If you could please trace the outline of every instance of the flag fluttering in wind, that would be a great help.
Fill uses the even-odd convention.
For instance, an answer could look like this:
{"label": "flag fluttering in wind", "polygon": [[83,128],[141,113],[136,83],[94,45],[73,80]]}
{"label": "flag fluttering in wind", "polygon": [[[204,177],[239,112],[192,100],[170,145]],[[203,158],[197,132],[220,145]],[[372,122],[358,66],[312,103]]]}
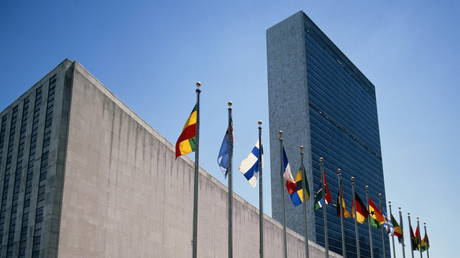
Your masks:
{"label": "flag fluttering in wind", "polygon": [[263,151],[262,147],[259,142],[260,141],[257,141],[251,152],[247,157],[247,158],[242,161],[239,168],[240,172],[245,176],[249,183],[252,187],[256,187],[258,174],[260,171],[259,164],[258,159],[259,161],[259,155],[261,156],[263,155]]}
{"label": "flag fluttering in wind", "polygon": [[421,252],[428,250],[430,246],[429,243],[429,241],[427,233],[425,232],[424,238],[421,240],[420,251],[423,251]]}
{"label": "flag fluttering in wind", "polygon": [[[288,192],[290,195],[291,200],[294,205],[297,206],[304,202],[303,183],[302,179],[303,180],[302,176],[303,172],[300,168],[296,175],[295,182],[288,187]],[[308,181],[307,184],[307,192],[306,190],[307,195],[306,196],[308,201],[310,198],[310,194],[308,190]]]}
{"label": "flag fluttering in wind", "polygon": [[373,227],[378,227],[384,223],[385,222],[385,218],[372,200],[373,199],[368,198],[368,204],[369,204],[368,208],[369,214],[369,218],[370,222]]}
{"label": "flag fluttering in wind", "polygon": [[403,230],[398,223],[392,214],[390,214],[391,218],[391,221],[393,225],[394,229],[394,231],[393,235],[397,236],[400,243],[402,243],[403,239]]}
{"label": "flag fluttering in wind", "polygon": [[394,234],[394,225],[393,225],[391,220],[388,216],[384,214],[384,216],[385,220],[383,225],[387,233],[387,235],[393,236]]}
{"label": "flag fluttering in wind", "polygon": [[326,173],[324,173],[324,177],[323,180],[325,188],[325,199],[324,197],[325,204],[328,204],[332,202],[332,197],[330,192],[329,189],[326,178]]}
{"label": "flag fluttering in wind", "polygon": [[369,216],[369,213],[366,207],[357,193],[355,193],[355,202],[353,205],[353,217],[356,209],[356,218],[355,218],[358,223],[363,224],[368,216]]}
{"label": "flag fluttering in wind", "polygon": [[320,209],[321,208],[325,205],[327,205],[332,202],[332,199],[326,179],[326,176],[324,172],[323,182],[325,186],[324,188],[326,189],[326,193],[325,195],[323,189],[322,185],[321,187],[315,194],[315,200],[314,209],[315,211]]}
{"label": "flag fluttering in wind", "polygon": [[229,125],[226,132],[219,152],[217,160],[219,166],[223,172],[225,176],[226,177],[228,176],[227,175],[230,163],[230,156],[233,150],[233,134],[232,121],[230,117]]}
{"label": "flag fluttering in wind", "polygon": [[323,189],[321,187],[315,194],[315,200],[314,209],[315,211],[318,210],[323,207],[324,203],[323,193]]}
{"label": "flag fluttering in wind", "polygon": [[285,179],[285,185],[288,192],[290,194],[294,192],[295,192],[296,186],[296,182],[293,177],[291,172],[291,168],[284,148],[283,146],[283,172],[282,170],[284,181]]}
{"label": "flag fluttering in wind", "polygon": [[197,115],[197,111],[198,105],[195,105],[195,106],[186,122],[180,135],[176,143],[176,147],[175,154],[176,158],[182,155],[184,155],[195,151],[196,149],[196,133]]}
{"label": "flag fluttering in wind", "polygon": [[[410,232],[411,242],[411,249],[414,250],[418,250],[418,240],[415,233],[414,232],[411,225],[410,226],[410,230],[409,234]],[[418,228],[417,229],[418,231]]]}
{"label": "flag fluttering in wind", "polygon": [[[337,200],[337,216],[341,216],[340,206],[342,206],[342,211],[344,219],[345,218],[350,218],[351,216],[349,212],[346,208],[345,200],[343,196],[343,191],[341,191],[338,193]],[[339,204],[341,203],[342,205]]]}
{"label": "flag fluttering in wind", "polygon": [[416,249],[419,250],[420,250],[421,241],[421,237],[419,227],[418,225],[417,227],[414,235],[415,239]]}

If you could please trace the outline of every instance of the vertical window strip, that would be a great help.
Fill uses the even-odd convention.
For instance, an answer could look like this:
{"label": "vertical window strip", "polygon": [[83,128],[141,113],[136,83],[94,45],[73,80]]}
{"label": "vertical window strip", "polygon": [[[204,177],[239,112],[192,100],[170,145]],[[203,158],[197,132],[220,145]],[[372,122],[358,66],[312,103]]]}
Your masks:
{"label": "vertical window strip", "polygon": [[[3,244],[4,232],[5,216],[8,196],[9,182],[10,174],[10,170],[12,158],[12,154],[14,145],[14,141],[16,130],[17,115],[18,111],[18,106],[14,106],[12,114],[10,124],[10,132],[8,142],[7,157],[6,161],[4,174],[3,185],[2,198],[0,207],[0,244]],[[0,252],[4,249],[0,246]]]}
{"label": "vertical window strip", "polygon": [[[48,91],[46,112],[45,119],[45,127],[43,140],[42,147],[42,152],[41,163],[46,162],[48,162],[49,152],[49,145],[43,144],[47,141],[50,141],[54,108],[54,100],[56,81],[56,77],[55,75],[50,78]],[[39,257],[40,253],[40,249],[43,223],[44,217],[44,209],[45,203],[44,199],[38,198],[39,193],[43,195],[46,193],[47,180],[42,181],[38,184],[44,188],[40,192],[40,186],[37,190],[37,194],[35,222],[35,228],[33,237],[32,252],[32,258]],[[48,171],[48,165],[44,166],[40,165],[40,177],[46,178]]]}
{"label": "vertical window strip", "polygon": [[15,173],[14,178],[12,203],[10,217],[10,223],[8,232],[7,253],[6,257],[11,257],[13,254],[13,249],[16,224],[17,211],[19,190],[20,185],[22,176],[22,161],[24,153],[25,143],[25,139],[27,126],[29,107],[29,99],[28,97],[23,100],[23,106],[21,124],[18,149],[17,154],[17,159]]}
{"label": "vertical window strip", "polygon": [[27,244],[27,234],[29,226],[28,224],[29,220],[31,194],[32,192],[32,183],[34,166],[36,147],[38,126],[39,122],[40,114],[40,110],[42,102],[42,88],[40,87],[36,89],[35,95],[35,99],[33,115],[32,124],[32,131],[31,133],[29,157],[28,161],[26,179],[26,184],[22,212],[22,216],[19,246],[19,250],[18,257],[25,257]]}
{"label": "vertical window strip", "polygon": [[0,168],[3,160],[3,150],[5,137],[6,129],[7,115],[4,115],[2,118],[1,122],[0,131]]}

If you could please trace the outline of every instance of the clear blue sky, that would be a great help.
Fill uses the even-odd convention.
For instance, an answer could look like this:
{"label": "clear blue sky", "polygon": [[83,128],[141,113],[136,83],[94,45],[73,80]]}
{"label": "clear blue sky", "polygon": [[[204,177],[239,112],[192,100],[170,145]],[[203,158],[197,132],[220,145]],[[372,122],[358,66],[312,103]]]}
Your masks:
{"label": "clear blue sky", "polygon": [[[217,178],[224,182],[215,160],[226,127],[226,100],[234,101],[235,147],[235,168],[248,153],[258,137],[256,120],[268,121],[265,29],[300,10],[304,10],[376,86],[387,198],[428,223],[432,247],[431,254],[435,258],[457,257],[460,205],[458,194],[459,180],[460,142],[458,136],[460,125],[459,113],[460,55],[460,2],[419,0],[409,1],[297,1],[252,1],[244,0],[222,1],[89,1],[85,0],[47,1],[2,0],[0,4],[0,111],[66,57],[80,62],[122,100],[170,141],[174,143],[194,102],[194,82],[199,80],[204,83],[202,97],[202,166]],[[257,204],[257,190],[250,188],[241,175],[235,174],[235,191],[253,204]],[[266,175],[265,200],[267,213],[271,215],[270,186]],[[268,146],[268,131],[264,130],[265,145]]]}

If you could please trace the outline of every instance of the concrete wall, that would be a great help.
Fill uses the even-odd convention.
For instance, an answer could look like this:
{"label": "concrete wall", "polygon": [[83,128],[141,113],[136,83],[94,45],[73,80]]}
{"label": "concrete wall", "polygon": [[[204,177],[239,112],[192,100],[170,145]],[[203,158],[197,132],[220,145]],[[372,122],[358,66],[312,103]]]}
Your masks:
{"label": "concrete wall", "polygon": [[[287,219],[287,226],[304,235],[305,230],[303,224],[304,212],[303,208],[293,206],[290,201],[289,196],[280,183],[280,159],[278,130],[284,130],[284,144],[294,178],[300,166],[299,146],[304,145],[304,163],[309,184],[311,197],[313,199],[314,195],[311,154],[310,117],[308,110],[307,67],[305,33],[306,16],[302,11],[297,13],[267,30],[267,55],[268,77],[269,115],[270,120],[271,174],[272,212],[275,219],[282,221],[282,202],[280,191],[284,193],[286,201]],[[309,200],[308,217],[308,234],[310,240],[316,240],[315,216],[313,209],[314,202]]]}
{"label": "concrete wall", "polygon": [[[193,176],[193,162],[186,157],[175,160],[173,146],[117,99],[80,65],[76,62],[73,79],[64,184],[59,241],[59,256],[68,258],[97,257],[123,258],[128,257],[191,257]],[[199,183],[199,202],[198,257],[227,257],[226,187],[205,171],[201,169]],[[234,195],[234,257],[258,257],[258,210],[238,196]],[[280,224],[266,215],[265,220],[265,249],[266,257],[282,257],[282,232]],[[303,247],[303,237],[289,230],[288,245],[290,257],[305,257]],[[314,243],[310,243],[310,257],[323,257],[322,249]]]}

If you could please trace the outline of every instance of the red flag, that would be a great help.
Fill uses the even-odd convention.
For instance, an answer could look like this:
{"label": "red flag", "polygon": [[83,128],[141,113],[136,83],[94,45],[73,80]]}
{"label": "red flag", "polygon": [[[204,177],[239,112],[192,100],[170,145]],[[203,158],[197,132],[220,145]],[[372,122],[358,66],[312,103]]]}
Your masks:
{"label": "red flag", "polygon": [[328,204],[332,202],[332,199],[326,179],[326,174],[324,171],[323,181],[325,188],[325,200],[326,204]]}
{"label": "red flag", "polygon": [[420,233],[419,226],[417,226],[415,233],[415,238],[418,250],[420,250],[421,242],[422,242]]}

